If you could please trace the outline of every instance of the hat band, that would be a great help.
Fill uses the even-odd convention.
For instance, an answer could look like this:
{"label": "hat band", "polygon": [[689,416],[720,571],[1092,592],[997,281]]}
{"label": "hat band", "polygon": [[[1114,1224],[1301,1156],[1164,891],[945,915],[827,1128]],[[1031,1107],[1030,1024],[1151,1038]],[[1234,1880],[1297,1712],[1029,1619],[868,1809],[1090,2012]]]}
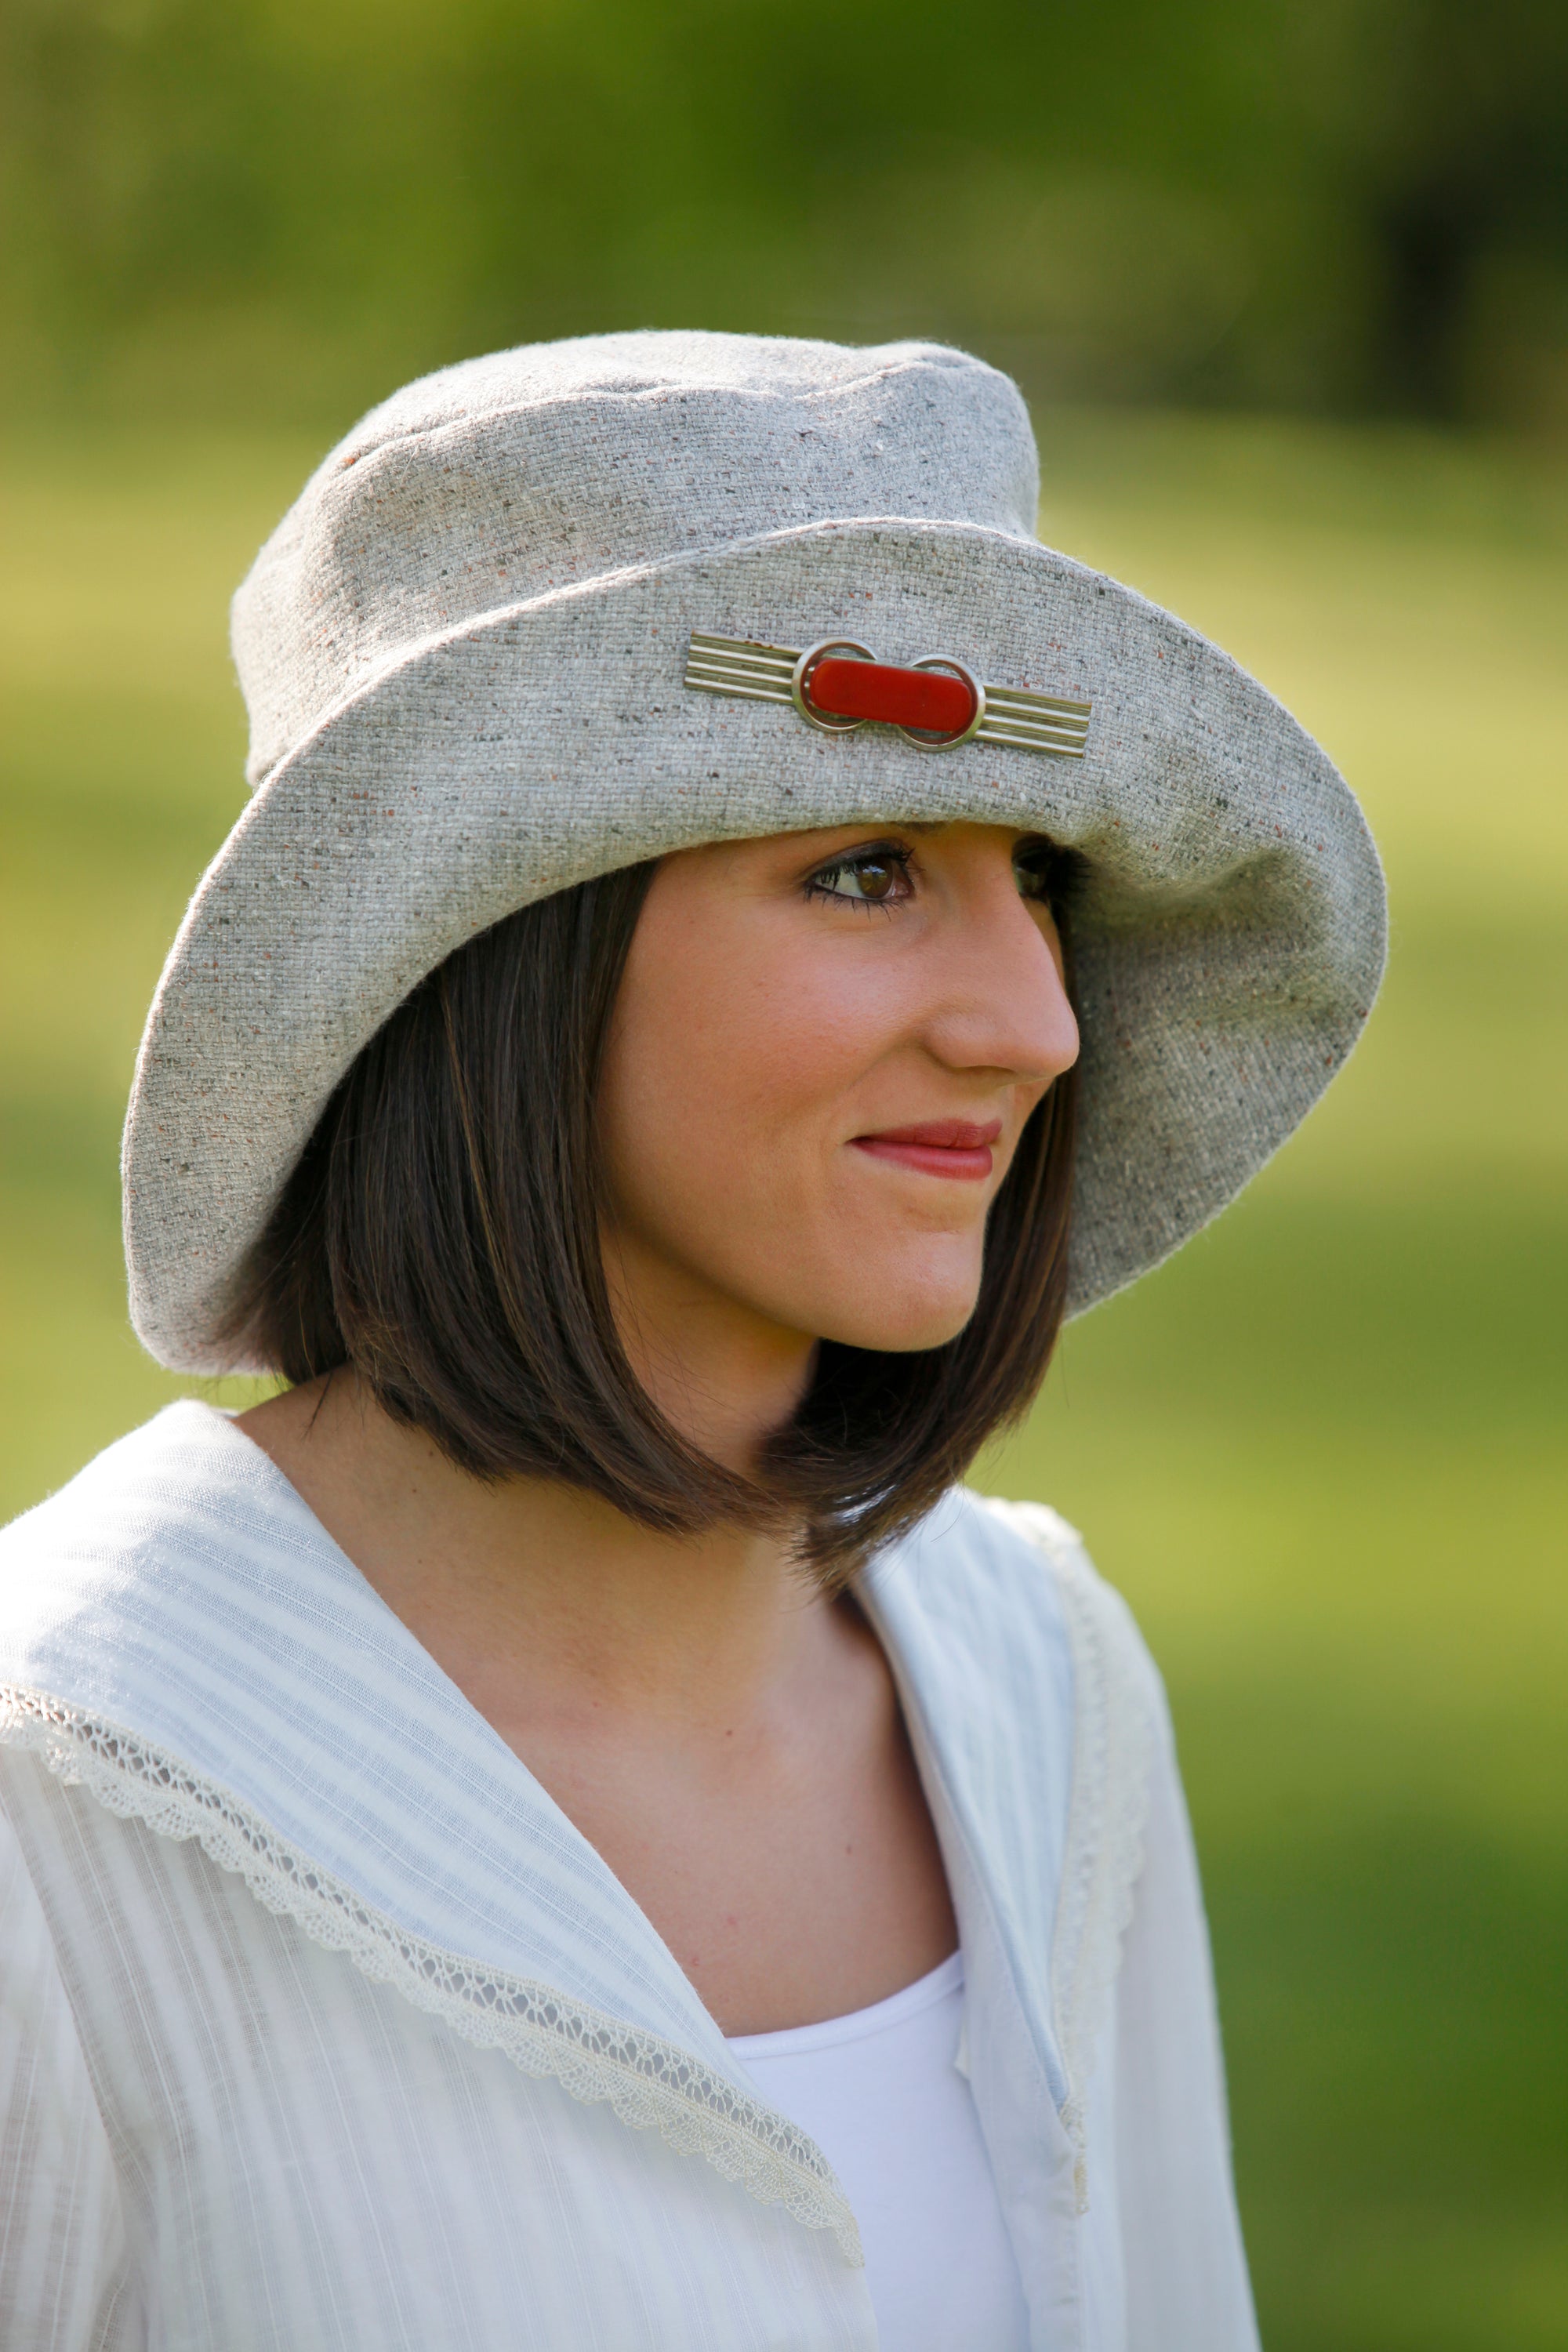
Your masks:
{"label": "hat band", "polygon": [[867,723],[889,724],[921,751],[950,751],[974,740],[1072,758],[1082,757],[1093,705],[1020,688],[983,684],[955,657],[933,654],[906,667],[882,664],[858,641],[822,640],[802,652],[771,644],[692,632],[683,682],[693,690],[792,705],[805,722],[829,733],[847,733]]}

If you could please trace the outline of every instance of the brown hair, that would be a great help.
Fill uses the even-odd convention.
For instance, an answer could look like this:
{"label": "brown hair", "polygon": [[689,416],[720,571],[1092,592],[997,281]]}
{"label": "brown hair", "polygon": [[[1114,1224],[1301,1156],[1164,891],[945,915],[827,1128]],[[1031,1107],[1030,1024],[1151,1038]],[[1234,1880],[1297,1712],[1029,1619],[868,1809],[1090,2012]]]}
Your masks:
{"label": "brown hair", "polygon": [[886,1354],[824,1342],[811,1387],[793,1421],[770,1442],[754,1479],[729,1471],[684,1442],[636,1379],[618,1339],[601,1256],[602,1178],[595,1097],[610,1014],[653,867],[645,863],[567,889],[522,909],[458,950],[417,987],[359,1055],[330,1099],[252,1259],[233,1320],[253,1356],[298,1384],[351,1362],[391,1417],[428,1433],[455,1464],[483,1479],[526,1473],[590,1489],[643,1525],[688,1533],[721,1520],[798,1528],[801,1553],[829,1584],[926,1512],[965,1470],[985,1438],[1024,1412],[1045,1372],[1063,1313],[1077,1092],[1076,1071],[1058,1079],[1028,1123],[990,1214],[979,1303],[963,1333],[933,1350]]}

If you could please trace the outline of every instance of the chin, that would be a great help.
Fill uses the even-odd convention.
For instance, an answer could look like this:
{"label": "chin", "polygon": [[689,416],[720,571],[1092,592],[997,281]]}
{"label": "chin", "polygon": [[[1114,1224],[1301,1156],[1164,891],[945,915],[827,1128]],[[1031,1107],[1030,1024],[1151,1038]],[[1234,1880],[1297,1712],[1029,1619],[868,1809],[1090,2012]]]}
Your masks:
{"label": "chin", "polygon": [[963,1330],[974,1312],[978,1286],[966,1288],[962,1296],[934,1301],[928,1293],[908,1302],[902,1311],[882,1312],[874,1317],[837,1318],[817,1335],[823,1340],[875,1352],[900,1353],[931,1350],[947,1344]]}

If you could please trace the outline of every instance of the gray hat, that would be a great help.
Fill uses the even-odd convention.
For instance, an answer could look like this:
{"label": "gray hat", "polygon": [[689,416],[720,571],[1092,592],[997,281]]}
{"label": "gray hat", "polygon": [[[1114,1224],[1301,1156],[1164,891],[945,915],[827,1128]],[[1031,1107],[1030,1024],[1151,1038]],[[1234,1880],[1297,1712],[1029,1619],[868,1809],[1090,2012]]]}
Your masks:
{"label": "gray hat", "polygon": [[[1073,930],[1084,1040],[1082,1129],[1071,1251],[1070,1308],[1079,1312],[1158,1262],[1225,1206],[1303,1117],[1352,1047],[1378,984],[1385,943],[1383,877],[1359,807],[1328,758],[1264,689],[1206,641],[1133,593],[1037,543],[1037,461],[1024,403],[1007,378],[957,351],[913,342],[873,348],[694,333],[635,333],[516,349],[426,377],[372,412],[325,460],[259,555],[234,605],[234,651],[252,719],[251,802],[200,884],[163,973],[142,1044],[125,1137],[125,1214],[132,1319],[164,1364],[205,1374],[249,1368],[222,1331],[237,1275],[339,1078],[415,983],[465,940],[525,904],[599,873],[687,845],[849,823],[965,818],[1042,830],[1088,860]],[[827,643],[839,689],[813,697],[816,650]],[[910,673],[942,685],[921,724]]]}

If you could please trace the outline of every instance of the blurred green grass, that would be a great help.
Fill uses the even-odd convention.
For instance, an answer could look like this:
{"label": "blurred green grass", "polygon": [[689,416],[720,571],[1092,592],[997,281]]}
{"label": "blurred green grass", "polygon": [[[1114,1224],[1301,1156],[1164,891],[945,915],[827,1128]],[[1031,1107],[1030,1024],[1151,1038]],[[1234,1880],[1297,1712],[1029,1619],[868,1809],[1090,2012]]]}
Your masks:
{"label": "blurred green grass", "polygon": [[[1390,865],[1394,958],[1367,1043],[1299,1139],[1230,1215],[1159,1275],[1074,1329],[1029,1428],[982,1466],[982,1483],[1055,1501],[1135,1603],[1169,1676],[1205,1861],[1227,2029],[1242,2194],[1267,2338],[1274,2352],[1539,2352],[1568,2343],[1563,1972],[1568,1958],[1568,1610],[1563,1585],[1564,961],[1568,845],[1562,747],[1568,735],[1568,477],[1544,457],[1407,431],[1044,411],[1047,538],[1113,571],[1221,638],[1321,736],[1361,791]],[[191,884],[241,806],[242,720],[224,648],[226,593],[318,453],[289,436],[103,434],[15,438],[0,468],[0,1516],[25,1506],[179,1388],[142,1357],[124,1325],[115,1178],[118,1124],[145,1005]]]}

